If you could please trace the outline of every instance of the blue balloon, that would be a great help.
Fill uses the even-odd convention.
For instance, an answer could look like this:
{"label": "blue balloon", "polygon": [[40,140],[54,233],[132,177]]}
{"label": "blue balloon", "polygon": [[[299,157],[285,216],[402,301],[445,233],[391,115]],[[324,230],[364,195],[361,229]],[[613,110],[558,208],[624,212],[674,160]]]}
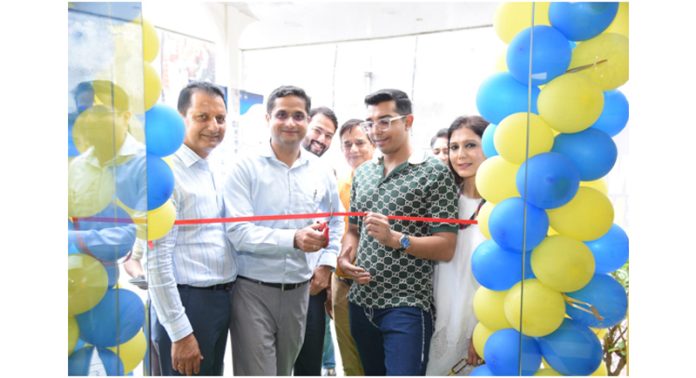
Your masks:
{"label": "blue balloon", "polygon": [[490,371],[499,376],[514,376],[519,375],[520,356],[521,358],[521,370],[523,376],[531,376],[538,370],[541,363],[541,352],[535,339],[521,334],[517,331],[511,328],[497,330],[489,337],[485,344],[484,351],[484,358]]}
{"label": "blue balloon", "polygon": [[131,250],[136,238],[136,228],[130,216],[121,208],[113,204],[109,204],[106,208],[94,216],[89,218],[82,219],[75,225],[75,229],[79,231],[78,236],[75,237],[78,247],[83,253],[90,254],[101,261],[115,261],[125,256]]}
{"label": "blue balloon", "polygon": [[590,128],[580,132],[571,134],[559,134],[555,139],[552,151],[563,154],[570,159],[574,163],[578,170],[582,181],[592,181],[600,178],[606,175],[613,167],[617,159],[617,148],[614,142],[609,135],[602,131]]}
{"label": "blue balloon", "polygon": [[109,349],[99,348],[97,350],[99,357],[103,364],[106,372],[107,376],[124,376],[124,368],[123,363],[120,357]]}
{"label": "blue balloon", "polygon": [[101,261],[107,273],[108,280],[107,287],[113,287],[118,281],[120,274],[118,263],[114,261]]}
{"label": "blue balloon", "polygon": [[80,330],[80,337],[85,341],[99,347],[109,347],[121,344],[131,339],[143,327],[145,316],[145,309],[142,301],[137,294],[125,289],[108,289],[102,300],[92,309],[76,316]]}
{"label": "blue balloon", "polygon": [[[521,196],[527,200],[530,204],[543,209],[551,209],[559,207],[570,201],[578,191],[580,180],[580,175],[573,161],[562,154],[555,152],[550,152],[537,155],[530,158],[522,164],[516,175],[516,185]],[[526,191],[525,188],[525,174],[526,176]]]}
{"label": "blue balloon", "polygon": [[[471,268],[474,276],[481,285],[491,290],[495,290],[500,291],[509,289],[521,280],[522,274],[521,263],[522,265],[522,254],[516,251],[508,251],[500,247],[492,240],[486,240],[477,247],[471,258]],[[531,266],[531,252],[525,253],[525,279],[534,278]]]}
{"label": "blue balloon", "polygon": [[141,3],[137,2],[72,2],[69,8],[72,11],[77,11],[88,14],[104,16],[112,19],[108,22],[128,22],[135,19],[141,15]]}
{"label": "blue balloon", "polygon": [[618,11],[619,4],[615,2],[552,2],[549,8],[549,20],[552,26],[557,29],[566,36],[569,40],[576,41],[582,41],[595,37],[608,28],[614,19]]}
{"label": "blue balloon", "polygon": [[172,171],[168,164],[158,157],[153,155],[147,155],[147,206],[148,210],[156,209],[163,205],[171,196],[174,189],[175,179]]}
{"label": "blue balloon", "polygon": [[164,157],[172,154],[179,149],[184,139],[185,133],[185,124],[180,114],[175,110],[165,105],[160,104],[156,104],[145,113],[145,138],[147,153],[159,157]]}
{"label": "blue balloon", "polygon": [[[545,25],[539,25],[522,30],[516,35],[510,43],[507,52],[507,64],[510,74],[521,83],[527,85],[530,74],[530,52],[532,60],[532,71],[531,75],[532,85],[542,85],[565,73],[571,61],[572,49],[566,37],[556,29]],[[533,33],[533,46],[529,39]]]}
{"label": "blue balloon", "polygon": [[538,345],[544,358],[550,366],[552,368],[563,375],[580,376],[586,376],[591,374],[599,367],[602,362],[603,349],[597,337],[589,328],[569,319],[564,319],[562,324],[555,332],[543,337],[537,338]]}
{"label": "blue balloon", "polygon": [[[493,240],[501,247],[508,250],[518,251],[522,251],[524,218],[524,211],[525,203],[520,197],[513,197],[505,200],[496,205],[489,217],[489,230]],[[546,237],[549,225],[549,220],[545,211],[527,203],[526,219],[526,241],[525,250],[529,251],[534,248]]]}
{"label": "blue balloon", "polygon": [[494,135],[497,125],[495,124],[489,124],[486,128],[482,136],[482,148],[484,155],[488,158],[498,155],[498,153],[494,145]]}
{"label": "blue balloon", "polygon": [[77,350],[68,358],[68,376],[87,376],[89,373],[89,368],[94,349],[91,345]]}
{"label": "blue balloon", "polygon": [[[527,112],[528,106],[528,87],[515,79],[511,74],[506,72],[493,75],[484,81],[478,89],[476,101],[477,107],[481,116],[489,122],[494,124],[498,124],[506,117],[512,114],[522,112]],[[537,106],[536,104],[540,91],[536,86],[532,86],[531,113],[538,114]]]}
{"label": "blue balloon", "polygon": [[629,115],[629,104],[625,96],[619,90],[604,91],[604,105],[603,110],[599,118],[591,127],[592,128],[603,131],[613,138],[615,136],[624,129],[628,121]]}
{"label": "blue balloon", "polygon": [[614,224],[608,232],[599,239],[585,242],[592,252],[595,260],[595,273],[610,273],[622,267],[628,259],[629,253],[629,240],[627,235],[622,228]]}
{"label": "blue balloon", "polygon": [[605,328],[613,326],[620,323],[625,318],[627,307],[627,295],[623,286],[609,275],[600,274],[596,274],[586,286],[579,290],[574,292],[566,293],[568,296],[590,304],[595,307],[599,314],[603,319],[601,320],[593,315],[575,308],[566,303],[566,314],[579,323],[589,327],[598,328]]}
{"label": "blue balloon", "polygon": [[475,368],[470,372],[469,376],[492,376],[494,375],[485,363]]}

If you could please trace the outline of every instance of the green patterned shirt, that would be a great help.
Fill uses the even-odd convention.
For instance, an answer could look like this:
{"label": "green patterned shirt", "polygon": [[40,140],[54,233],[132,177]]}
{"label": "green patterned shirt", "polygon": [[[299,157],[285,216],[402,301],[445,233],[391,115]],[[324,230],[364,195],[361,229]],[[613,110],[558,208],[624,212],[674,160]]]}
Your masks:
{"label": "green patterned shirt", "polygon": [[[431,156],[419,159],[414,152],[410,159],[397,167],[384,178],[383,158],[366,162],[355,171],[351,191],[350,211],[364,212],[368,211],[389,215],[441,218],[457,218],[458,214],[456,185],[453,176],[447,167]],[[350,217],[349,222],[358,226],[359,240],[356,265],[365,268],[373,278],[367,285],[352,284],[349,293],[349,301],[360,306],[379,309],[408,306],[429,310],[432,302],[432,283],[433,261],[419,258],[383,245],[363,231],[363,217]],[[390,220],[392,230],[405,233],[414,237],[428,236],[438,232],[458,232],[457,224]]]}

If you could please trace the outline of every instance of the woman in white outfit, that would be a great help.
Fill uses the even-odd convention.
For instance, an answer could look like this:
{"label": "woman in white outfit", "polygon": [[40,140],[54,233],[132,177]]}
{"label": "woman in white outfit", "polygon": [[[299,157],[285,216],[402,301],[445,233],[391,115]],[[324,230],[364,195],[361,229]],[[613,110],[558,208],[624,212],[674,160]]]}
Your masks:
{"label": "woman in white outfit", "polygon": [[[477,225],[461,225],[458,234],[455,254],[451,261],[436,263],[434,274],[435,331],[432,338],[426,375],[467,375],[481,360],[474,350],[471,340],[473,330],[477,322],[473,309],[473,298],[476,290],[479,286],[471,270],[471,256],[478,245],[485,240]],[[459,219],[475,219],[483,201],[475,186],[475,178],[478,167],[486,159],[483,153],[481,139],[488,122],[478,116],[457,117],[448,130],[449,148],[449,165],[460,188],[459,205]]]}

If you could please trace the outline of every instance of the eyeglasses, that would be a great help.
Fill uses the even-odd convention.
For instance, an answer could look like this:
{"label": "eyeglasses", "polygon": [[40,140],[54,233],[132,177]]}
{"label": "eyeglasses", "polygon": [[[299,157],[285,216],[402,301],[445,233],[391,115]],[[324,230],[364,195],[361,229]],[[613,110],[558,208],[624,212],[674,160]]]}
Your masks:
{"label": "eyeglasses", "polygon": [[406,115],[401,115],[399,116],[391,117],[387,117],[379,119],[375,122],[371,121],[365,121],[360,123],[360,126],[367,132],[371,131],[375,128],[380,131],[386,131],[391,125],[393,121],[399,120],[408,116]]}

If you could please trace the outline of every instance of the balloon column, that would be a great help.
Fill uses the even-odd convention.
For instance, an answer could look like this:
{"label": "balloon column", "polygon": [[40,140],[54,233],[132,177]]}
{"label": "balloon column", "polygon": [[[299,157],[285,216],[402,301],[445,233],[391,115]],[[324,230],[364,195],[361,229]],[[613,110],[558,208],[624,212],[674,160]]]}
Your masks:
{"label": "balloon column", "polygon": [[[77,110],[71,132],[72,151],[69,164],[68,233],[68,362],[70,375],[125,375],[130,373],[144,360],[147,344],[144,332],[145,307],[141,298],[135,292],[118,287],[119,266],[127,258],[137,238],[151,241],[161,238],[172,229],[175,218],[175,211],[170,199],[174,188],[174,174],[165,159],[180,147],[184,138],[184,124],[176,110],[157,103],[161,90],[160,77],[150,64],[159,54],[159,39],[153,26],[142,18],[139,3],[70,3],[70,20],[97,14],[90,22],[69,22],[69,51],[90,51],[90,55],[70,62],[69,80],[80,83],[74,91]],[[104,40],[90,41],[84,35],[100,36]],[[97,358],[102,363],[96,372],[94,362]],[[84,32],[85,25],[94,28]]]}
{"label": "balloon column", "polygon": [[[624,287],[608,274],[624,265],[628,258],[628,239],[624,231],[614,223],[614,210],[601,181],[611,170],[617,159],[617,148],[612,138],[625,127],[628,120],[628,102],[618,88],[628,80],[628,47],[627,12],[616,3],[505,3],[498,8],[494,26],[499,37],[507,44],[507,72],[499,72],[483,81],[476,96],[479,113],[491,123],[482,140],[484,152],[488,159],[480,166],[476,179],[477,188],[488,202],[479,213],[480,230],[490,239],[480,245],[471,257],[473,274],[481,286],[474,298],[474,310],[479,322],[473,333],[474,347],[487,363],[476,372],[494,375],[525,375],[557,373],[564,375],[588,375],[600,369],[603,351],[600,341],[590,328],[606,328],[624,321],[627,309],[627,295]],[[539,371],[543,357],[547,368]]]}

